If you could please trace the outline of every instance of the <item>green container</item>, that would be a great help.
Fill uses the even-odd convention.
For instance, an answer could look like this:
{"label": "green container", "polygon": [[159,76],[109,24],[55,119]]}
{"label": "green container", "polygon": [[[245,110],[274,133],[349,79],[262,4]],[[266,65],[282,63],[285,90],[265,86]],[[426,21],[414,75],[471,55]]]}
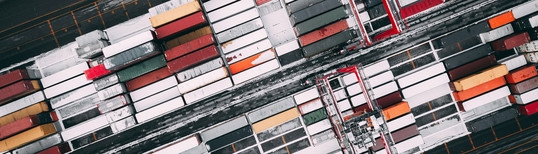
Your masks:
{"label": "green container", "polygon": [[312,112],[302,116],[306,125],[310,125],[327,118],[327,115],[324,109],[322,108]]}
{"label": "green container", "polygon": [[347,15],[343,6],[338,8],[337,8],[325,13],[300,23],[296,25],[295,29],[298,35],[300,36],[317,29],[334,22],[346,17],[347,17]]}
{"label": "green container", "polygon": [[117,73],[120,82],[125,82],[140,76],[167,65],[166,64],[166,61],[163,55],[158,55],[156,56],[151,58],[147,60],[140,63],[135,64],[129,67],[118,72]]}

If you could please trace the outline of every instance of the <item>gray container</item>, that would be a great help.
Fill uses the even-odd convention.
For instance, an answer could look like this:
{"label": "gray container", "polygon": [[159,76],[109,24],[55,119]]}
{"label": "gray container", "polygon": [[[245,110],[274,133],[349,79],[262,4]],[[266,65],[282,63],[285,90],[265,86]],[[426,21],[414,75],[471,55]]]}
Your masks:
{"label": "gray container", "polygon": [[478,47],[469,50],[465,52],[450,58],[443,61],[447,70],[450,70],[468,63],[488,55],[492,52],[491,46],[489,44],[485,44]]}
{"label": "gray container", "polygon": [[251,123],[255,123],[269,117],[279,113],[287,110],[293,107],[295,107],[295,103],[292,97],[288,97],[275,103],[268,105],[259,109],[248,114],[247,115]]}
{"label": "gray container", "polygon": [[222,43],[232,40],[238,37],[242,36],[258,29],[262,28],[263,26],[262,22],[260,18],[258,18],[253,20],[252,20],[242,24],[238,26],[224,31],[220,33],[216,36],[219,42]]}
{"label": "gray container", "polygon": [[75,40],[77,43],[79,47],[83,47],[95,42],[96,42],[99,40],[108,40],[108,38],[106,34],[101,30],[95,30],[90,32],[75,38]]}
{"label": "gray container", "polygon": [[107,46],[111,44],[108,41],[104,40],[98,40],[96,41],[91,43],[86,45],[87,46],[82,46],[75,49],[78,56],[80,58],[88,59],[93,58],[97,56],[102,55],[102,48],[106,47]]}
{"label": "gray container", "polygon": [[324,0],[297,0],[293,2],[289,4],[288,3],[288,8],[289,12],[293,13],[306,8],[310,6],[323,1]]}
{"label": "gray container", "polygon": [[60,109],[57,109],[57,112],[62,119],[65,119],[73,115],[75,115],[81,112],[94,107],[101,102],[97,94],[93,94],[93,95],[88,96],[71,103],[68,105]]}
{"label": "gray container", "polygon": [[109,75],[108,75],[99,79],[93,81],[93,84],[96,90],[101,90],[114,84],[119,83],[119,79],[117,75],[114,73]]}
{"label": "gray container", "polygon": [[127,95],[120,95],[104,101],[101,101],[101,102],[97,104],[98,110],[102,113],[106,113],[113,110],[128,104],[131,102]]}
{"label": "gray container", "polygon": [[216,69],[223,66],[224,64],[223,60],[221,58],[217,58],[215,59],[210,61],[195,67],[190,69],[188,69],[178,73],[177,76],[177,77],[180,82],[184,82],[195,77],[199,76],[208,72]]}
{"label": "gray container", "polygon": [[126,92],[127,91],[125,87],[122,83],[118,83],[116,84],[104,89],[97,92],[98,95],[101,100],[105,100],[109,98],[113,97]]}
{"label": "gray container", "polygon": [[142,60],[158,53],[159,53],[159,50],[157,44],[153,42],[148,42],[143,44],[127,50],[104,60],[103,64],[107,70],[115,70],[133,63]]}
{"label": "gray container", "polygon": [[202,139],[202,141],[208,141],[216,138],[226,134],[240,128],[248,125],[248,123],[246,117],[243,116],[232,120],[225,123],[209,129],[199,134]]}
{"label": "gray container", "polygon": [[300,36],[317,29],[334,22],[346,17],[347,17],[347,14],[344,7],[340,7],[338,8],[330,11],[305,21],[295,26],[295,29],[297,36]]}
{"label": "gray container", "polygon": [[300,23],[308,19],[319,15],[323,13],[338,7],[342,5],[343,4],[339,1],[335,0],[327,0],[329,1],[324,1],[313,5],[307,8],[300,11],[295,12],[290,16],[292,25],[294,25],[298,23]]}

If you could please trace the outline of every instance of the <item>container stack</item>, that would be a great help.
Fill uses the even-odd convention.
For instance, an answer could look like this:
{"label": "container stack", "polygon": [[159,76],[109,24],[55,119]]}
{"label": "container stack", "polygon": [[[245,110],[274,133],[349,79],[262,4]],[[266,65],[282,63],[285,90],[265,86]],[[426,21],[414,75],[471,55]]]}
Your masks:
{"label": "container stack", "polygon": [[356,37],[355,31],[349,29],[349,27],[354,25],[352,19],[347,20],[347,14],[345,8],[341,2],[342,1],[323,1],[317,0],[313,1],[303,0],[297,0],[288,4],[288,9],[291,14],[290,19],[291,23],[294,27],[295,32],[303,49],[303,53],[304,57],[310,57],[344,43]]}
{"label": "container stack", "polygon": [[401,17],[403,18],[407,18],[412,16],[416,14],[429,9],[438,5],[442,4],[445,1],[443,0],[399,0],[401,9]]}
{"label": "container stack", "polygon": [[197,132],[193,135],[182,138],[177,141],[175,141],[159,147],[154,150],[150,151],[149,152],[157,154],[180,153],[190,153],[194,154],[201,153],[207,153],[207,150],[203,144],[201,144],[200,136]]}
{"label": "container stack", "polygon": [[107,35],[101,30],[95,30],[93,31],[78,37],[75,39],[78,45],[78,46],[75,50],[79,58],[88,59],[93,58],[102,54],[102,49],[110,44],[108,41]]}
{"label": "container stack", "polygon": [[536,83],[538,79],[537,75],[538,75],[536,68],[533,64],[528,66],[525,66],[514,70],[509,73],[506,77],[507,82],[510,84],[509,86],[512,93],[509,97],[511,102],[517,105],[522,115],[531,115],[537,112],[538,110],[536,107],[538,98],[538,89],[535,88],[538,87],[538,83]]}

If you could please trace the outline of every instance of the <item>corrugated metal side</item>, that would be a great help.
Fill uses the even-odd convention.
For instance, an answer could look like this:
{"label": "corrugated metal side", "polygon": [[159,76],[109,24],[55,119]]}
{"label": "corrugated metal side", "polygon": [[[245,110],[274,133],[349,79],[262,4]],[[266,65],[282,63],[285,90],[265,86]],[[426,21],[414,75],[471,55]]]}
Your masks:
{"label": "corrugated metal side", "polygon": [[[33,103],[33,105],[29,105],[28,107],[24,107],[20,109],[10,111],[6,109],[2,108],[2,111],[6,111],[4,112],[0,112],[0,126],[1,126],[31,115],[40,114],[38,113],[49,111],[49,108],[46,102],[41,102],[37,103]],[[7,105],[5,105],[1,107],[7,107]]]}
{"label": "corrugated metal side", "polygon": [[5,86],[9,85],[12,83],[19,81],[19,80],[28,79],[30,78],[26,69],[17,69],[19,70],[15,70],[0,76],[0,88],[4,87]]}
{"label": "corrugated metal side", "polygon": [[524,93],[530,90],[534,89],[538,87],[538,77],[533,77],[533,78],[520,82],[516,84],[509,84],[510,89],[512,93],[513,94],[519,94]]}
{"label": "corrugated metal side", "polygon": [[443,3],[445,1],[441,0],[422,0],[422,1],[414,3],[414,4],[401,8],[401,14],[402,18],[406,18],[413,15],[428,9]]}
{"label": "corrugated metal side", "polygon": [[111,57],[106,58],[103,62],[104,66],[105,66],[106,70],[117,70],[121,68],[126,67],[134,63],[138,62],[142,60],[150,57],[159,53],[159,48],[157,44],[153,42],[148,42],[132,48]]}
{"label": "corrugated metal side", "polygon": [[300,36],[326,25],[338,20],[346,17],[346,13],[344,7],[340,7],[338,8],[322,14],[313,18],[307,20],[295,26],[295,29],[297,36]]}
{"label": "corrugated metal side", "polygon": [[276,125],[295,118],[299,116],[300,115],[296,108],[293,108],[276,115],[266,119],[253,124],[252,126],[255,133],[258,133],[272,127]]}
{"label": "corrugated metal side", "polygon": [[216,58],[216,59],[209,61],[203,64],[197,66],[193,68],[182,71],[176,74],[177,78],[180,82],[184,82],[189,80],[200,75],[204,74],[208,72],[224,65],[224,63],[222,59],[220,58]]}
{"label": "corrugated metal side", "polygon": [[322,28],[299,37],[299,41],[301,42],[301,46],[305,46],[325,38],[340,32],[349,28],[349,27],[346,20],[341,20],[341,21],[334,23]]}
{"label": "corrugated metal side", "polygon": [[506,81],[505,81],[504,77],[498,77],[498,78],[491,80],[481,84],[469,89],[457,92],[453,92],[454,99],[457,101],[464,101],[471,98],[487,92],[491,90],[495,89],[504,85],[506,85]]}
{"label": "corrugated metal side", "polygon": [[158,55],[142,62],[117,72],[117,76],[118,76],[120,82],[124,82],[133,79],[146,73],[148,73],[152,71],[162,67],[166,65],[166,61],[163,55]]}
{"label": "corrugated metal side", "polygon": [[502,77],[507,74],[508,74],[508,71],[506,65],[502,64],[487,69],[477,73],[452,82],[456,91],[461,91],[469,89],[479,85],[497,78]]}
{"label": "corrugated metal side", "polygon": [[0,104],[3,104],[16,98],[18,98],[40,89],[41,88],[37,80],[23,80],[10,85],[0,89],[0,99]]}
{"label": "corrugated metal side", "polygon": [[515,21],[515,19],[512,13],[512,11],[509,11],[507,12],[492,18],[488,20],[489,26],[490,24],[491,29],[494,29],[503,25],[509,23],[513,21]]}
{"label": "corrugated metal side", "polygon": [[175,47],[183,44],[189,42],[206,35],[211,34],[213,33],[209,25],[204,27],[200,28],[191,32],[180,36],[176,38],[171,39],[165,42],[165,45],[166,49],[171,49]]}
{"label": "corrugated metal side", "polygon": [[490,56],[485,57],[472,62],[461,66],[447,72],[451,80],[457,80],[476,72],[492,66],[496,64],[497,64],[497,60],[496,60],[494,55],[490,55]]}
{"label": "corrugated metal side", "polygon": [[171,61],[167,63],[168,68],[170,72],[178,72],[202,62],[206,61],[219,55],[219,53],[216,48],[216,46],[211,46],[207,47],[187,55]]}
{"label": "corrugated metal side", "polygon": [[229,67],[230,71],[232,74],[236,74],[240,72],[248,69],[261,64],[265,62],[275,58],[275,55],[273,49],[271,49],[258,54],[238,62],[230,65]]}
{"label": "corrugated metal side", "polygon": [[319,41],[308,45],[303,48],[303,53],[305,57],[310,57],[315,55],[323,51],[324,51],[328,50],[337,45],[344,43],[353,38],[355,38],[355,34],[353,32],[349,30],[345,30],[336,34]]}
{"label": "corrugated metal side", "polygon": [[164,53],[167,60],[169,61],[184,55],[195,51],[209,45],[214,43],[214,39],[212,35],[210,34],[206,34],[208,35],[205,35],[190,41],[177,46],[165,51]]}
{"label": "corrugated metal side", "polygon": [[390,106],[384,109],[383,108],[383,113],[385,117],[385,120],[390,120],[405,114],[410,112],[411,110],[407,102],[401,102],[395,105],[391,106]]}
{"label": "corrugated metal side", "polygon": [[163,67],[161,68],[146,74],[133,79],[126,82],[125,85],[128,91],[133,91],[137,89],[157,81],[165,78],[174,74],[170,72],[167,67]]}
{"label": "corrugated metal side", "polygon": [[179,33],[187,30],[194,27],[206,24],[207,22],[203,14],[203,12],[199,11],[201,12],[196,13],[172,22],[160,27],[155,30],[157,40],[158,39],[166,39],[166,38]]}
{"label": "corrugated metal side", "polygon": [[27,143],[40,139],[55,132],[56,132],[56,130],[54,126],[54,124],[50,123],[51,124],[40,125],[42,126],[35,127],[22,133],[16,135],[1,141],[0,142],[0,151],[5,151],[12,150]]}
{"label": "corrugated metal side", "polygon": [[525,80],[533,77],[538,75],[538,73],[536,68],[534,65],[530,65],[528,66],[522,67],[512,71],[508,74],[506,75],[506,79],[508,82],[509,83],[518,83]]}
{"label": "corrugated metal side", "polygon": [[491,46],[489,44],[485,44],[478,47],[469,50],[455,56],[449,58],[443,61],[447,70],[451,70],[455,68],[463,65],[476,60],[483,57],[488,56],[490,52],[492,52]]}
{"label": "corrugated metal side", "polygon": [[53,98],[49,101],[51,105],[52,108],[55,109],[68,104],[72,104],[73,102],[89,95],[93,94],[97,92],[93,86],[94,85],[89,84],[88,85],[81,87],[77,89],[61,95]]}
{"label": "corrugated metal side", "polygon": [[149,18],[151,23],[153,27],[158,27],[185,16],[201,10],[201,7],[198,1],[193,1],[173,9],[157,15]]}
{"label": "corrugated metal side", "polygon": [[492,42],[491,44],[494,50],[497,51],[503,51],[511,49],[517,47],[526,43],[530,42],[530,38],[528,33],[527,32],[523,32],[525,33],[515,34],[511,35],[498,40]]}

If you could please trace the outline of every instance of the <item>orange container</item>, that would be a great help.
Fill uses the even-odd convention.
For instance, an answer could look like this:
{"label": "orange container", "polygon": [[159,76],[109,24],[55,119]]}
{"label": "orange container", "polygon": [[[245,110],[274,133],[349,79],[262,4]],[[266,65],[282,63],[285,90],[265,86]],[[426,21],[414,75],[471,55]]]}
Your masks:
{"label": "orange container", "polygon": [[231,65],[229,67],[231,73],[234,74],[238,73],[245,70],[253,67],[275,58],[275,55],[273,49],[269,49],[271,50],[268,50],[253,56],[238,62]]}
{"label": "orange container", "polygon": [[508,82],[509,83],[518,83],[525,80],[533,77],[537,75],[538,75],[536,67],[534,65],[530,65],[530,66],[523,67],[512,71],[508,74],[506,75],[506,79]]}
{"label": "orange container", "polygon": [[55,129],[54,123],[48,123],[50,124],[41,125],[33,128],[1,141],[0,142],[0,151],[5,151],[12,150],[23,145],[37,140],[56,132],[56,127]]}
{"label": "orange container", "polygon": [[36,115],[40,113],[45,112],[50,110],[46,102],[40,102],[20,110],[7,115],[0,118],[0,126],[2,126],[21,119],[27,117],[31,115]]}
{"label": "orange container", "polygon": [[512,11],[508,11],[510,12],[507,12],[492,18],[488,20],[488,22],[490,26],[491,29],[495,29],[496,28],[504,25],[511,22],[515,21],[515,19],[512,13]]}
{"label": "orange container", "polygon": [[472,75],[463,78],[455,81],[451,83],[451,88],[456,91],[462,91],[473,88],[474,87],[482,84],[497,78],[502,77],[507,74],[508,74],[508,70],[505,64],[501,64],[487,69]]}
{"label": "orange container", "polygon": [[482,84],[464,91],[457,92],[453,92],[454,97],[456,101],[464,101],[470,98],[477,96],[481,94],[489,91],[499,87],[506,84],[504,77],[500,77]]}
{"label": "orange container", "polygon": [[385,117],[385,120],[389,121],[387,120],[393,119],[400,116],[410,112],[411,110],[407,102],[401,102],[397,104],[383,109],[383,113]]}

